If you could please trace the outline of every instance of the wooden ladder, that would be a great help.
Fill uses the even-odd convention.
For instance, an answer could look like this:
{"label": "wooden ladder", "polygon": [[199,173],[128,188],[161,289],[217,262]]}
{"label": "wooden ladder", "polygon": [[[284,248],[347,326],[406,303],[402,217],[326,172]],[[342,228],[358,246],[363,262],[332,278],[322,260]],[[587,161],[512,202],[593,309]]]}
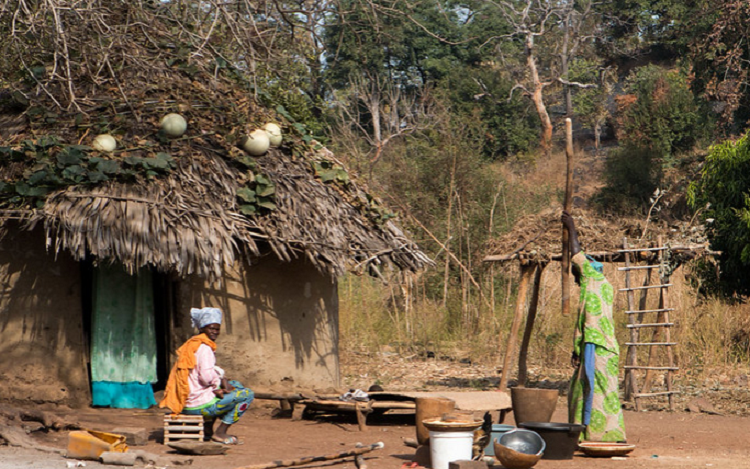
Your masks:
{"label": "wooden ladder", "polygon": [[[670,286],[669,247],[664,247],[660,236],[657,243],[659,247],[645,248],[633,248],[628,245],[627,238],[623,238],[623,249],[617,252],[624,254],[625,266],[618,269],[625,272],[625,288],[619,290],[626,292],[628,305],[628,328],[630,332],[630,340],[626,344],[628,348],[625,369],[625,401],[635,401],[636,410],[641,411],[640,398],[668,396],[669,410],[674,410],[674,394],[680,393],[672,388],[673,373],[679,371],[674,362],[673,348],[677,343],[671,341],[670,330],[674,325],[670,320],[670,313],[675,309],[670,307],[668,291]],[[666,391],[651,392],[651,385],[655,372],[664,372]],[[657,309],[647,309],[647,301],[648,292],[657,288],[659,292],[659,303]],[[638,348],[648,347],[648,360],[645,366],[638,364]],[[635,287],[630,274],[638,271],[645,271],[643,284]],[[651,339],[642,341],[640,331],[648,329],[652,330]],[[647,265],[638,265],[638,254],[646,252]],[[656,268],[659,276],[659,283],[651,286],[651,275]],[[666,356],[666,362],[659,363],[659,348],[663,348]],[[638,382],[638,374],[642,370],[646,371],[640,388]],[[640,291],[639,303],[635,302],[635,291]],[[654,263],[654,254],[658,254],[656,263]],[[643,322],[647,318],[652,318],[651,322]]]}

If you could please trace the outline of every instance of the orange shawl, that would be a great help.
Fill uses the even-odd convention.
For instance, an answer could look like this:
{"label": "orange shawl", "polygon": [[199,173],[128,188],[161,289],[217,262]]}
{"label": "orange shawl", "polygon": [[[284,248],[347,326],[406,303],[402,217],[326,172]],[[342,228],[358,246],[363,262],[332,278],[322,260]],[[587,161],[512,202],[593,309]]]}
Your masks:
{"label": "orange shawl", "polygon": [[190,391],[188,381],[189,372],[194,368],[196,364],[195,353],[201,344],[208,345],[212,350],[216,351],[216,344],[203,333],[192,337],[185,342],[177,351],[178,358],[169,375],[163,398],[159,404],[159,408],[168,407],[173,413],[178,414],[183,410]]}

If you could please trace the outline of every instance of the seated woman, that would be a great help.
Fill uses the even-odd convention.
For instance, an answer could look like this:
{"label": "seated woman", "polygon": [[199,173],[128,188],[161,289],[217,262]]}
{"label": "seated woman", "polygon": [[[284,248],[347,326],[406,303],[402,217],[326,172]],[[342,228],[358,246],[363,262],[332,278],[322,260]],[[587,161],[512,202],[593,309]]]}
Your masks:
{"label": "seated woman", "polygon": [[[201,415],[210,422],[205,429],[212,441],[228,444],[239,444],[238,438],[227,434],[229,427],[238,421],[254,398],[253,392],[236,381],[228,381],[223,375],[223,370],[217,367],[215,358],[216,342],[221,330],[222,311],[217,308],[192,308],[191,313],[192,324],[201,332],[185,342],[177,351],[178,359],[169,376],[163,399],[159,402],[159,407],[168,407],[175,414]],[[221,423],[211,435],[212,422],[216,418],[220,418]]]}

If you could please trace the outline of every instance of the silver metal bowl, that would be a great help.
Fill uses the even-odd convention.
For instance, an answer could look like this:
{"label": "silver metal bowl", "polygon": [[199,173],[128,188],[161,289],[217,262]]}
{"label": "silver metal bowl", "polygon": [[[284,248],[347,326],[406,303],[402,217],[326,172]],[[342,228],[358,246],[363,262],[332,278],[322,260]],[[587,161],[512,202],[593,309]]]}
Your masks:
{"label": "silver metal bowl", "polygon": [[497,440],[498,443],[517,452],[530,455],[541,455],[546,448],[546,444],[543,438],[537,433],[533,431],[524,429],[515,429],[502,434]]}

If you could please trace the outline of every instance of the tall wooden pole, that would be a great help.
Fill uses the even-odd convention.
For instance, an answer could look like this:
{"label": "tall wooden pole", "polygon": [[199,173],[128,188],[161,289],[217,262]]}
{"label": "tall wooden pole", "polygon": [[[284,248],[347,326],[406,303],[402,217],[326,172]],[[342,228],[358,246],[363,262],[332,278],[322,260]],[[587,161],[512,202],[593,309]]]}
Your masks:
{"label": "tall wooden pole", "polygon": [[[561,263],[562,277],[562,312],[563,316],[570,316],[570,257],[569,234],[567,227],[563,225],[562,234],[562,259]],[[564,210],[569,212],[572,198],[572,179],[573,157],[572,122],[570,118],[565,118],[566,140],[566,180],[565,197],[563,206]]]}
{"label": "tall wooden pole", "polygon": [[527,359],[528,351],[538,308],[539,296],[542,275],[545,265],[540,263],[536,268],[533,281],[532,292],[525,328],[519,352],[518,373],[518,382],[517,386],[524,388],[527,380]]}
{"label": "tall wooden pole", "polygon": [[526,299],[530,280],[535,266],[521,264],[521,278],[517,294],[515,311],[510,331],[507,342],[499,386],[499,391],[503,392],[507,390],[507,383],[511,365],[511,358],[515,352],[515,345],[523,316],[526,306]]}

